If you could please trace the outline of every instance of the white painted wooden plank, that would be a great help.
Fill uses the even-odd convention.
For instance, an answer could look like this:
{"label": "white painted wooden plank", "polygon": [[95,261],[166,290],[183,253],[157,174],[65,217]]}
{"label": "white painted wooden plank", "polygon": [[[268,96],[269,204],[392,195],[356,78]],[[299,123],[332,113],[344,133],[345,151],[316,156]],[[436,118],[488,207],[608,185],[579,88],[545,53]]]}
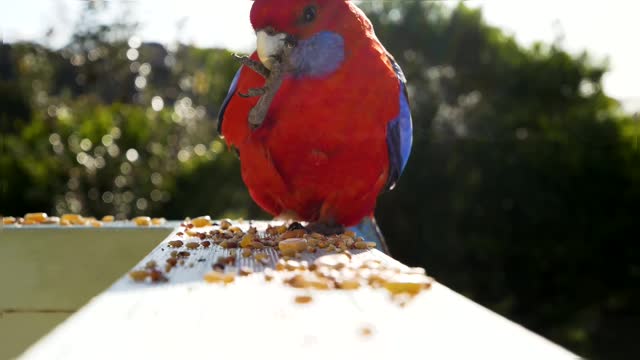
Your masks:
{"label": "white painted wooden plank", "polygon": [[[380,359],[400,356],[414,358],[447,359],[479,358],[496,359],[573,359],[577,356],[480,306],[437,283],[431,289],[420,294],[405,307],[397,306],[385,290],[364,288],[356,291],[311,291],[294,289],[278,283],[266,283],[261,276],[242,278],[227,286],[206,283],[201,280],[217,257],[229,251],[214,246],[193,251],[187,264],[193,262],[193,267],[179,267],[169,273],[169,282],[162,284],[136,284],[125,276],[25,353],[21,359],[209,358],[214,359],[247,358],[309,359],[350,358]],[[169,237],[139,263],[141,267],[151,259],[164,264]],[[373,249],[355,256],[376,258],[393,263],[398,262]],[[301,306],[293,301],[296,294],[312,294],[313,302]],[[251,259],[240,258],[238,265],[255,265]],[[364,328],[373,330],[369,337],[362,334]],[[314,255],[306,254],[310,261]]]}

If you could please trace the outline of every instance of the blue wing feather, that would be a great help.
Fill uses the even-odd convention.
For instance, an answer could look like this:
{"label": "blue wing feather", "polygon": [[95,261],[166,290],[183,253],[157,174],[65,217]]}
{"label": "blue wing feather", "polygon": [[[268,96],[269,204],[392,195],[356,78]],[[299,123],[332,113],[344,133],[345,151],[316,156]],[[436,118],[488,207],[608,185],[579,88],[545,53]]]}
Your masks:
{"label": "blue wing feather", "polygon": [[242,65],[235,75],[233,79],[229,90],[221,106],[218,116],[217,130],[220,135],[222,135],[221,129],[225,111],[231,99],[235,94],[237,90],[238,81],[239,79],[242,68]]}
{"label": "blue wing feather", "polygon": [[400,67],[392,56],[388,55],[391,61],[401,87],[399,94],[400,111],[398,116],[389,123],[387,127],[387,142],[389,154],[389,175],[385,189],[391,190],[394,188],[402,173],[408,161],[412,146],[413,138],[412,132],[413,132],[412,120],[406,85],[406,79]]}

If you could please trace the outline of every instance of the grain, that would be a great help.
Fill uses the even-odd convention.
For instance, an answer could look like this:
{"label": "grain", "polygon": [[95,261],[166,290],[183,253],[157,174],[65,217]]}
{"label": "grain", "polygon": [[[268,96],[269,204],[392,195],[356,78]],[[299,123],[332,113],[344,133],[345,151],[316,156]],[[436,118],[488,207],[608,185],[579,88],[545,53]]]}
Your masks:
{"label": "grain", "polygon": [[313,299],[312,296],[308,295],[297,295],[294,300],[295,300],[296,303],[301,304],[307,304],[311,302],[312,302]]}
{"label": "grain", "polygon": [[102,218],[103,223],[104,222],[113,222],[115,219],[116,218],[112,215],[107,215]]}
{"label": "grain", "polygon": [[59,224],[60,222],[60,218],[55,216],[50,216],[52,217],[47,217],[43,222],[42,220],[42,224]]}
{"label": "grain", "polygon": [[389,278],[385,283],[384,281],[383,287],[389,291],[393,295],[404,293],[412,295],[418,294],[421,290],[429,288],[431,285],[431,279],[427,277],[418,275],[408,274],[399,274]]}
{"label": "grain", "polygon": [[278,246],[281,252],[304,252],[307,248],[307,240],[303,238],[288,238],[290,239],[283,240],[278,243]]}
{"label": "grain", "polygon": [[166,221],[166,219],[164,218],[152,218],[151,221],[152,224],[155,225],[161,225],[165,223]]}
{"label": "grain", "polygon": [[41,213],[29,213],[25,214],[24,219],[25,222],[30,221],[28,222],[41,223],[48,218],[47,214],[43,212],[39,212]]}
{"label": "grain", "polygon": [[251,268],[247,267],[241,267],[239,270],[239,275],[242,276],[247,276],[253,273],[253,270]]}
{"label": "grain", "polygon": [[235,279],[235,275],[230,273],[225,273],[218,271],[212,271],[208,272],[204,275],[204,279],[206,282],[213,283],[221,283],[228,284],[234,281]]}
{"label": "grain", "polygon": [[148,276],[149,275],[147,271],[139,270],[137,271],[133,271],[129,272],[129,276],[136,282],[141,282],[145,281]]}
{"label": "grain", "polygon": [[147,216],[139,216],[132,219],[132,221],[138,226],[149,226],[151,223],[151,218]]}
{"label": "grain", "polygon": [[179,248],[183,246],[183,241],[179,240],[168,241],[168,245],[173,248]]}
{"label": "grain", "polygon": [[200,245],[199,243],[195,242],[188,242],[185,246],[189,249],[193,250],[198,248]]}
{"label": "grain", "polygon": [[190,222],[196,227],[202,227],[211,226],[212,223],[211,220],[210,216],[206,215],[208,216],[201,216],[194,219]]}
{"label": "grain", "polygon": [[222,220],[220,224],[220,228],[223,230],[225,230],[231,227],[233,225],[227,220]]}

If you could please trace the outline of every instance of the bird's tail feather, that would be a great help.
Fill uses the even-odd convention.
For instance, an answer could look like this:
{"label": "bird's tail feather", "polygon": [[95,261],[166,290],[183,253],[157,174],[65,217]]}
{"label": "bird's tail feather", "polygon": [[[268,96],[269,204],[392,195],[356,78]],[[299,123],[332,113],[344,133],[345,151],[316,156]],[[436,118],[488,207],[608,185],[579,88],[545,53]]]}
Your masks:
{"label": "bird's tail feather", "polygon": [[363,237],[367,241],[375,242],[377,249],[390,256],[390,253],[383,235],[379,227],[378,226],[374,216],[370,215],[363,218],[359,224],[355,226],[349,227],[349,230],[353,231],[359,236]]}

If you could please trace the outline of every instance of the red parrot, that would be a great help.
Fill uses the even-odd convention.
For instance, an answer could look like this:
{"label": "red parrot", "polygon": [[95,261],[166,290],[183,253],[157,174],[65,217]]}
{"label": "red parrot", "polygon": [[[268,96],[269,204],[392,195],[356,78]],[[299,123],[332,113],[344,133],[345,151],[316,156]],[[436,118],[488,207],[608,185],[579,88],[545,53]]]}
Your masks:
{"label": "red parrot", "polygon": [[354,226],[366,218],[372,218],[377,198],[381,193],[394,187],[407,163],[412,145],[412,123],[406,88],[406,80],[398,64],[378,40],[370,21],[356,5],[346,0],[255,0],[249,15],[257,36],[257,50],[249,58],[270,70],[286,46],[291,48],[288,69],[261,125],[255,129],[249,125],[247,118],[259,99],[240,95],[265,85],[265,77],[246,65],[238,70],[219,114],[218,129],[228,146],[235,148],[239,154],[243,180],[255,202],[274,216],[286,214],[298,220],[335,226]]}

